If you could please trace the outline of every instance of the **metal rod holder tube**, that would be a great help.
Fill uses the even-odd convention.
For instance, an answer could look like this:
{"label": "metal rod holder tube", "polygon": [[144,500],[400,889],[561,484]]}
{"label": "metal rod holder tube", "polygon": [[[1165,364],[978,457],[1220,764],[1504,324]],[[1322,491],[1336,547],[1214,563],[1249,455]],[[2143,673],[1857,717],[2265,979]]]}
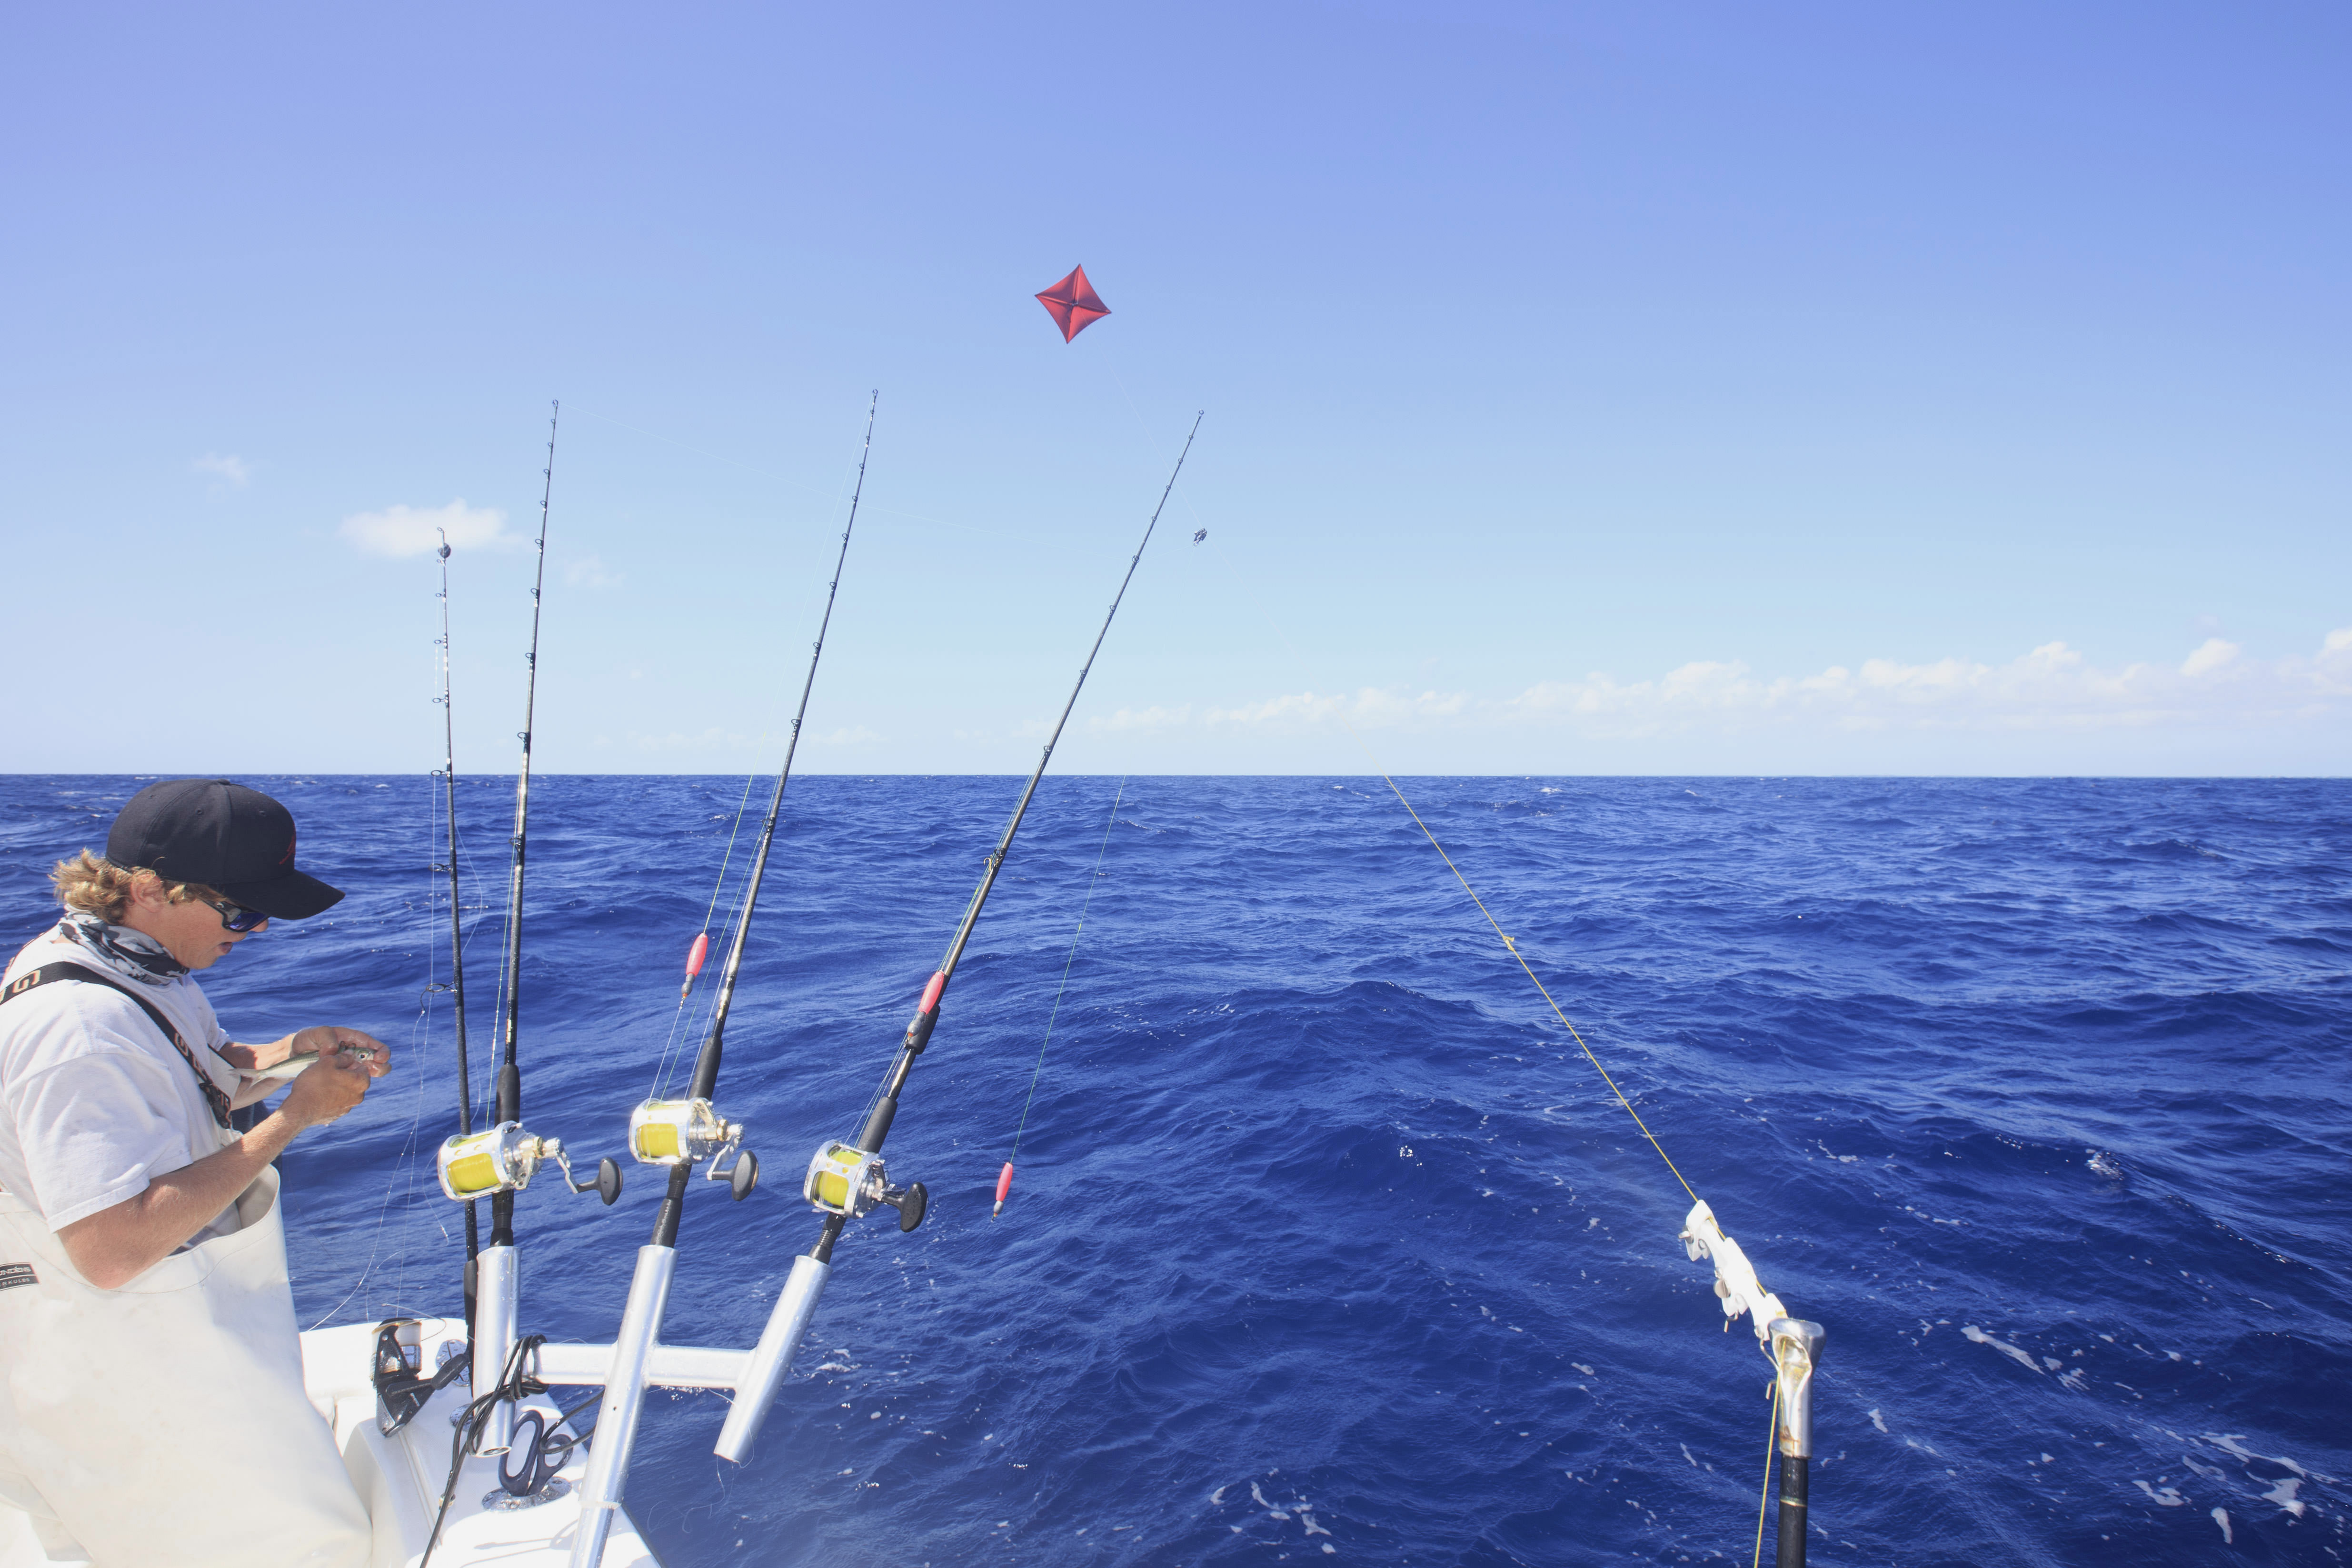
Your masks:
{"label": "metal rod holder tube", "polygon": [[830,1271],[830,1266],[804,1254],[796,1257],[778,1301],[752,1353],[714,1450],[716,1456],[740,1464],[755,1441],[812,1319]]}
{"label": "metal rod holder tube", "polygon": [[1769,1323],[1769,1349],[1775,1365],[1779,1415],[1776,1439],[1781,1462],[1777,1562],[1780,1568],[1803,1568],[1805,1562],[1810,1459],[1812,1454],[1811,1380],[1826,1341],[1825,1331],[1817,1322],[1778,1316]]}
{"label": "metal rod holder tube", "polygon": [[581,1494],[581,1516],[570,1559],[570,1568],[598,1568],[622,1495],[640,1413],[646,1374],[677,1258],[673,1247],[649,1245],[640,1248],[604,1388]]}
{"label": "metal rod holder tube", "polygon": [[[484,1397],[499,1386],[516,1340],[519,1281],[517,1249],[509,1245],[492,1245],[478,1253],[476,1289],[476,1314],[471,1344],[473,1397]],[[505,1454],[510,1446],[514,1424],[513,1403],[502,1400],[493,1406],[483,1422],[473,1452],[480,1457]]]}

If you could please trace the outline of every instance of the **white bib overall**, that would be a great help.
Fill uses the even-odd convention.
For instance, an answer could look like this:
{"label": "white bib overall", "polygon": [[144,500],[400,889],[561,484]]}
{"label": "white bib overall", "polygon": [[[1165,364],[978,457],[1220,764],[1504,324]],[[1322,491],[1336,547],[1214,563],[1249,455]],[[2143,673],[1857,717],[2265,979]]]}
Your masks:
{"label": "white bib overall", "polygon": [[162,1260],[118,1290],[98,1290],[80,1277],[37,1211],[0,1191],[0,1499],[31,1515],[47,1555],[1,1554],[0,1568],[87,1561],[104,1568],[366,1568],[371,1526],[328,1426],[305,1396],[274,1169],[264,1169],[234,1205],[240,1227]]}

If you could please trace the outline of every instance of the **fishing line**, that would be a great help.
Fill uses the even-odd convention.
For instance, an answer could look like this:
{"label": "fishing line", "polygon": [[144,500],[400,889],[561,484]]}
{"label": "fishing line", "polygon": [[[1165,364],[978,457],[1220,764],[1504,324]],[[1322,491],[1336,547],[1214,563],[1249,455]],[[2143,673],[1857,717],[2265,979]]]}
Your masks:
{"label": "fishing line", "polygon": [[[1572,1039],[1695,1205],[1699,1197],[1645,1124],[1633,1104],[1605,1068],[1518,949],[1515,939],[1504,931],[1497,920],[1348,718],[1343,699],[1335,699],[1331,710],[1446,866]],[[1306,659],[1286,632],[1227,563],[1228,573],[1301,664]]]}
{"label": "fishing line", "polygon": [[[394,1189],[404,1174],[408,1178],[404,1205],[404,1233],[415,1203],[414,1157],[423,1116],[426,1076],[425,1068],[430,1033],[429,1019],[433,996],[446,989],[436,981],[435,943],[427,937],[427,983],[419,994],[417,1014],[412,1021],[408,1053],[416,1061],[417,1080],[410,1130],[387,1178],[368,1256],[348,1292],[309,1327],[313,1331],[327,1324],[363,1289],[371,1277],[379,1251]],[[438,897],[434,879],[439,868],[427,866],[428,897],[424,911],[428,931],[437,926]],[[399,1254],[401,1272],[394,1289],[394,1297],[405,1297],[407,1250],[404,1245]],[[438,804],[437,795],[428,799],[428,816]]]}
{"label": "fishing line", "polygon": [[1769,1427],[1763,1485],[1761,1489],[1755,1550],[1751,1568],[1760,1568],[1761,1542],[1764,1534],[1766,1515],[1770,1495],[1775,1444],[1777,1436],[1780,1405],[1780,1380],[1776,1377],[1771,1386],[1772,1395],[1771,1424]]}
{"label": "fishing line", "polygon": [[[719,998],[715,992],[696,997],[691,1013],[686,1016],[687,1027],[680,1033],[677,1062],[684,1061],[683,1044],[688,1040],[705,1035],[709,1023],[715,1018]],[[744,898],[751,884],[748,868],[744,879],[739,883],[726,920],[720,924],[721,946],[731,951],[739,938],[744,918]],[[672,1080],[674,1067],[667,1049],[657,1076],[656,1091],[648,1098],[664,1099]]]}
{"label": "fishing line", "polygon": [[658,1098],[667,1084],[672,1053],[681,1037],[680,1025],[688,1018],[689,1001],[707,949],[710,920],[723,893],[732,854],[752,788],[758,773],[748,774],[720,868],[714,881],[713,891],[695,943],[690,947],[688,972],[659,1058],[650,1098]]}
{"label": "fishing line", "polygon": [[[480,915],[490,911],[497,907],[481,901],[478,891],[475,901],[466,902],[453,890],[451,902],[459,914],[453,914],[453,929],[460,934],[453,948],[457,962],[461,962],[486,928],[486,922],[478,920],[470,927],[465,924],[461,914]],[[478,891],[482,879],[478,861],[460,837],[454,840],[453,856],[461,866],[463,874],[472,878]],[[470,1099],[469,1113],[487,1114],[489,1082],[485,1079],[480,1099]],[[449,796],[454,808],[457,791],[452,786]],[[452,877],[453,884],[459,879]]]}
{"label": "fishing line", "polygon": [[1082,935],[1091,900],[1103,872],[1101,868],[1128,777],[1123,775],[1111,807],[1072,942],[1048,1020],[1021,1115],[1012,1152],[1001,1173],[992,1220],[1001,1214],[1009,1189],[1045,1058]]}
{"label": "fishing line", "polygon": [[[425,1088],[425,1044],[430,994],[421,1002],[418,1016],[412,1025],[409,1052],[418,1062],[416,1093],[408,1136],[395,1159],[394,1174],[387,1178],[377,1222],[371,1238],[371,1250],[350,1290],[310,1327],[312,1331],[326,1325],[367,1284],[378,1255],[395,1185],[403,1173],[408,1177],[404,1204],[404,1232],[415,1201],[415,1155],[423,1117]],[[404,1244],[400,1253],[401,1275],[394,1289],[395,1297],[405,1297],[407,1249]]]}

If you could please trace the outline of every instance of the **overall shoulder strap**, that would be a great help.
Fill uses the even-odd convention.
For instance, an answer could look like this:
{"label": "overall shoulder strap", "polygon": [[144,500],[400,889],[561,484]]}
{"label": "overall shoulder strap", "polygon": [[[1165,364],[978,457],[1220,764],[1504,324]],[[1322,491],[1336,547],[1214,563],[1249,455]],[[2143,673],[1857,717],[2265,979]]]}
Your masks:
{"label": "overall shoulder strap", "polygon": [[224,1130],[231,1127],[231,1108],[228,1095],[204,1071],[192,1048],[159,1008],[132,989],[100,973],[75,963],[58,961],[24,973],[0,992],[1,1005],[44,984],[62,981],[75,981],[103,985],[124,995],[139,1006],[175,1048],[194,1074],[215,1121]]}

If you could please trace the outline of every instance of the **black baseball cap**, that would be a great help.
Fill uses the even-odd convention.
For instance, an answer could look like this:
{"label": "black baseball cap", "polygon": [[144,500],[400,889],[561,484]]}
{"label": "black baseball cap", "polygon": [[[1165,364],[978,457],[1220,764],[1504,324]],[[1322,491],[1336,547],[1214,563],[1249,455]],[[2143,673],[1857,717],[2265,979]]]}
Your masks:
{"label": "black baseball cap", "polygon": [[203,884],[232,901],[277,919],[301,921],[340,902],[343,892],[295,868],[296,827],[289,811],[275,799],[228,780],[190,780],[158,782],[140,791],[121,811],[109,832],[106,858],[119,868],[152,869],[167,880]]}

